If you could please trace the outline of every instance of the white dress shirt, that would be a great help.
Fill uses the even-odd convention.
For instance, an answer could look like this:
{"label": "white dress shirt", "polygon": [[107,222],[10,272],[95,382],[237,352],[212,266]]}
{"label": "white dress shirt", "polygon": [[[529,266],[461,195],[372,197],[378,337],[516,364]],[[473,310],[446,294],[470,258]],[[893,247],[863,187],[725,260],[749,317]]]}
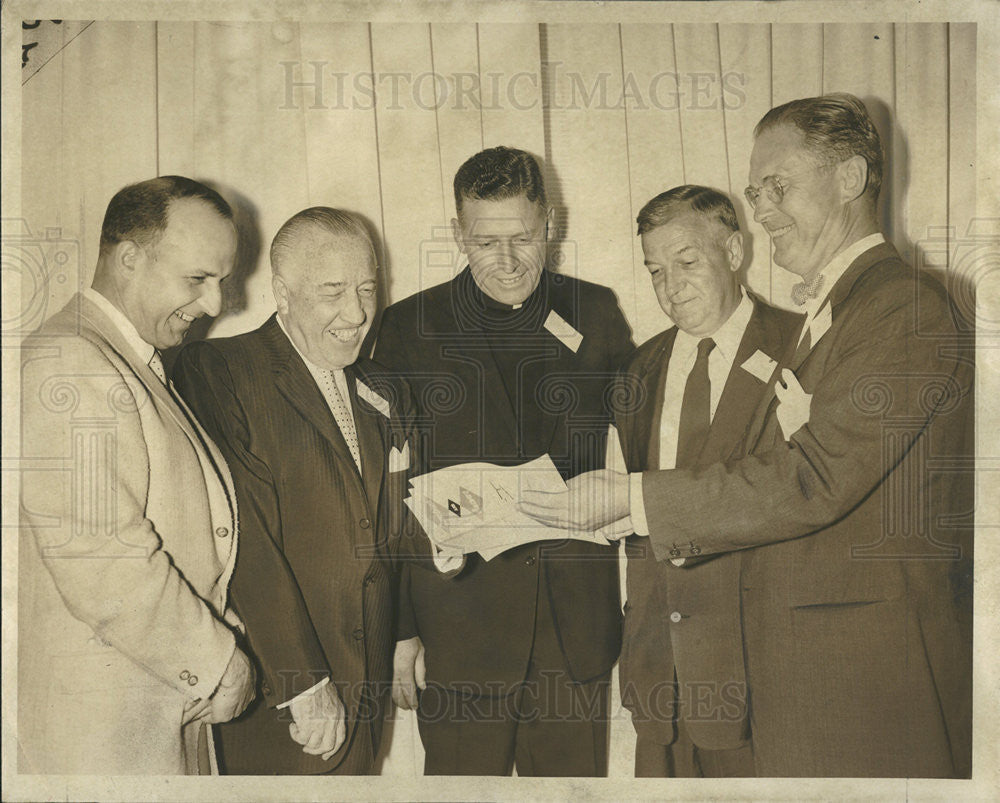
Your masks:
{"label": "white dress shirt", "polygon": [[[876,233],[857,241],[835,256],[822,270],[823,282],[822,291],[814,298],[809,299],[799,310],[807,315],[798,339],[800,344],[806,332],[811,330],[812,325],[823,308],[831,290],[855,260],[869,249],[886,241],[881,233]],[[810,348],[815,345],[819,337],[811,337]]]}
{"label": "white dress shirt", "polygon": [[109,300],[99,292],[91,287],[84,290],[82,295],[96,305],[111,321],[123,336],[127,342],[136,352],[144,363],[148,365],[155,353],[155,347],[144,340],[130,319]]}
{"label": "white dress shirt", "polygon": [[[671,352],[665,379],[664,402],[660,418],[660,430],[659,469],[673,469],[676,465],[678,433],[682,402],[687,380],[695,362],[698,342],[703,338],[678,329]],[[753,311],[753,303],[747,294],[741,291],[741,300],[731,315],[713,334],[705,336],[713,339],[716,345],[709,354],[708,367],[710,386],[710,422],[714,416]],[[648,535],[649,531],[642,494],[642,472],[630,473],[630,515],[634,532],[640,535]]]}

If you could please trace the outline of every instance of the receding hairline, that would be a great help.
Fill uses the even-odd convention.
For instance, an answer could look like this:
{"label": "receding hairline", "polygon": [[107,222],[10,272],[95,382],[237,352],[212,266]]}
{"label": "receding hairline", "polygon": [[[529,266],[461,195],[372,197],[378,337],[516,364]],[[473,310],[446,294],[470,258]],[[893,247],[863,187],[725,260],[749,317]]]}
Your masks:
{"label": "receding hairline", "polygon": [[[335,241],[362,242],[366,245],[375,268],[378,269],[378,259],[374,240],[368,228],[360,218],[352,213],[327,207],[312,207],[298,213],[284,223],[273,238],[269,252],[272,274],[282,275],[282,264],[286,262],[290,251],[298,253],[306,240],[312,242],[311,250],[315,252],[321,249],[324,240]],[[306,243],[305,248],[311,247]]]}
{"label": "receding hairline", "polygon": [[643,237],[673,224],[681,223],[687,219],[698,222],[702,230],[706,232],[717,244],[723,245],[735,234],[741,234],[741,230],[731,228],[715,214],[710,211],[699,210],[689,206],[685,209],[679,209],[677,213],[672,215],[661,223],[654,225],[647,229],[639,236]]}
{"label": "receding hairline", "polygon": [[355,243],[370,254],[372,263],[377,271],[378,261],[373,240],[367,234],[359,231],[333,231],[317,221],[303,221],[287,234],[287,239],[276,248],[272,247],[270,257],[272,274],[288,278],[290,273],[300,274],[307,265],[310,257],[316,257],[329,246],[338,243]]}

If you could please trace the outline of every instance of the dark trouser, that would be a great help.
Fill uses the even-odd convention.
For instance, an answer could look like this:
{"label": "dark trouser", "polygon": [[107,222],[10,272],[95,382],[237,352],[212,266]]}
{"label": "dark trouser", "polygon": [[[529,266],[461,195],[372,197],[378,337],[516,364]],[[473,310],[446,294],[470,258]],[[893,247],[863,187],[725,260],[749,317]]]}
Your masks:
{"label": "dark trouser", "polygon": [[637,738],[635,756],[635,777],[703,777],[707,778],[752,777],[756,775],[751,744],[728,750],[708,750],[700,748],[692,742],[684,722],[680,721],[678,725],[678,736],[671,745],[664,745],[640,735]]}
{"label": "dark trouser", "polygon": [[607,773],[610,672],[590,683],[574,684],[568,675],[547,604],[539,604],[534,645],[525,681],[507,694],[490,696],[480,693],[461,694],[430,683],[421,694],[418,711],[419,734],[426,751],[424,775],[510,775],[514,766],[519,776],[605,777]]}

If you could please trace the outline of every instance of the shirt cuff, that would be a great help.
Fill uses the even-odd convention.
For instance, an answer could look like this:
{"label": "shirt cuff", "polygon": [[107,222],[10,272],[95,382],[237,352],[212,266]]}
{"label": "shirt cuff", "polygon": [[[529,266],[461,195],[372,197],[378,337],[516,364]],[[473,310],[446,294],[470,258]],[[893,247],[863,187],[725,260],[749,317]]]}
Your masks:
{"label": "shirt cuff", "polygon": [[312,687],[302,692],[295,697],[287,701],[276,706],[277,709],[283,709],[305,697],[311,695],[329,683],[330,679],[329,676],[325,677]]}
{"label": "shirt cuff", "polygon": [[642,472],[634,472],[629,475],[629,498],[630,516],[634,533],[641,536],[649,536],[649,529],[643,500],[642,487]]}

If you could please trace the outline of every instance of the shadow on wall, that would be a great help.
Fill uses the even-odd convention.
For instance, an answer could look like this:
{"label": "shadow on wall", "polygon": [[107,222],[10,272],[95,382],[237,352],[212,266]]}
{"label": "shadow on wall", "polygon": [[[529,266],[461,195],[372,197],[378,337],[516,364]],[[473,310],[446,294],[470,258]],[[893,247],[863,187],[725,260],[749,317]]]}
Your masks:
{"label": "shadow on wall", "polygon": [[[907,232],[902,223],[905,219],[904,204],[908,197],[910,180],[910,156],[906,134],[894,120],[891,110],[886,103],[876,97],[868,96],[862,99],[881,137],[884,151],[884,172],[879,201],[879,222],[888,240],[896,246],[904,262],[933,276],[945,286],[950,297],[953,321],[958,331],[971,337],[975,334],[977,260],[967,258],[980,244],[979,235],[991,233],[978,230],[977,221],[945,220],[933,223],[934,230]],[[994,244],[1000,228],[994,225],[992,233]]]}
{"label": "shadow on wall", "polygon": [[[220,192],[230,204],[237,233],[237,249],[233,271],[222,285],[222,309],[217,319],[203,317],[193,322],[184,343],[205,339],[215,322],[230,314],[244,311],[248,305],[246,286],[249,279],[257,269],[263,244],[257,208],[248,198],[233,190],[199,178],[200,182]],[[164,352],[163,358],[168,374],[172,371],[172,366],[180,347],[175,347]]]}

